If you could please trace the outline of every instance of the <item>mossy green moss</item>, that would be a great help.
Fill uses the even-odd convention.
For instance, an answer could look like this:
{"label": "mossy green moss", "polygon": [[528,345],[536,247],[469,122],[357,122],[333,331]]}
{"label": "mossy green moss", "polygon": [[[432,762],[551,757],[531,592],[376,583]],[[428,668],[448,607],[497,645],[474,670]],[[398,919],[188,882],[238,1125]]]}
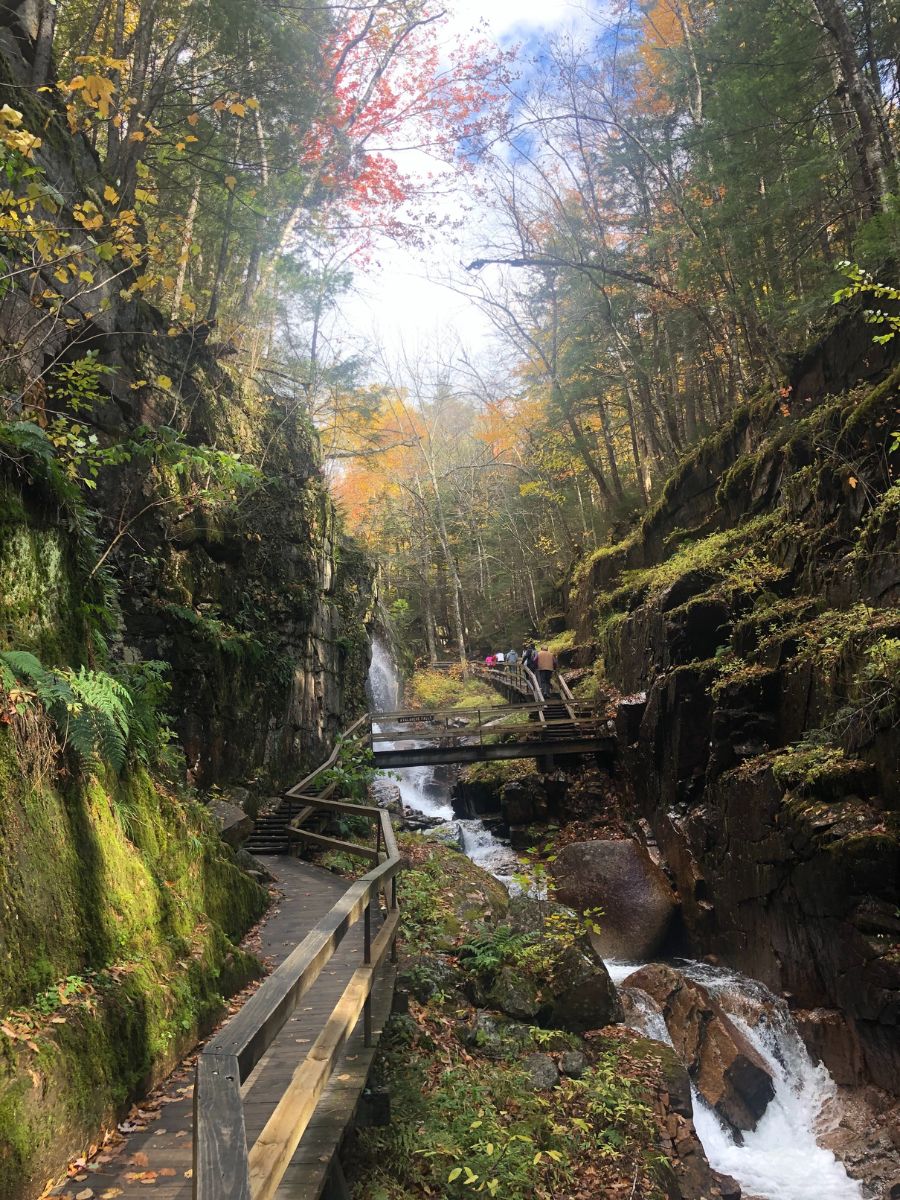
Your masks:
{"label": "mossy green moss", "polygon": [[[146,1081],[170,1064],[221,1012],[224,997],[255,974],[259,966],[233,944],[265,909],[266,894],[235,865],[198,805],[157,786],[145,771],[68,779],[62,787],[23,775],[10,728],[0,730],[0,1009],[33,1020],[35,1052],[20,1040],[0,1037],[0,1196],[26,1195],[30,1180],[58,1168],[65,1153],[75,1151]],[[65,1024],[41,1023],[43,1011],[30,1008],[36,996],[71,976],[85,981],[86,994],[64,1007]]]}

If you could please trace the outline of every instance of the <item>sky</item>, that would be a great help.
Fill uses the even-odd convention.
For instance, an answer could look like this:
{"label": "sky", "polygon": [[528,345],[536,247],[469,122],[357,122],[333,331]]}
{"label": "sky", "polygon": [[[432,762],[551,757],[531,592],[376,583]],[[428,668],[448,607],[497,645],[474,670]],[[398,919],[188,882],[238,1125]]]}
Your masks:
{"label": "sky", "polygon": [[[461,244],[445,236],[425,255],[413,248],[384,244],[378,251],[378,266],[356,271],[353,291],[343,299],[335,335],[342,343],[367,342],[380,345],[391,362],[435,345],[444,347],[458,341],[472,357],[490,356],[494,336],[490,321],[475,304],[441,284],[438,280],[461,272],[461,264],[485,249],[484,227],[488,217],[475,211],[469,216]],[[579,30],[587,25],[589,0],[448,0],[453,16],[448,28],[448,38],[482,27],[486,36],[504,48],[522,44],[526,53],[535,49],[543,37],[570,29]],[[442,203],[451,211],[456,202],[449,198]],[[400,160],[405,170],[410,170],[410,160]],[[434,166],[423,162],[422,169]]]}

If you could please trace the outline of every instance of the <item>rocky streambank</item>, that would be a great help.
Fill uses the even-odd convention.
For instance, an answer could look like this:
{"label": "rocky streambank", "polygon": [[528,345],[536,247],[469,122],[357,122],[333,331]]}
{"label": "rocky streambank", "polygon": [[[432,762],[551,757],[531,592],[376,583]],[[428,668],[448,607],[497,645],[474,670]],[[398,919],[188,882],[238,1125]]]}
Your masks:
{"label": "rocky streambank", "polygon": [[[494,765],[466,773],[457,789],[456,811],[491,813],[501,832],[519,825],[540,877],[549,875],[555,899],[590,917],[588,937],[595,955],[609,964],[615,976],[624,1024],[666,1044],[686,1074],[700,1108],[701,1126],[714,1166],[749,1180],[747,1195],[802,1196],[803,1160],[824,1176],[823,1196],[893,1198],[900,1183],[900,1139],[896,1098],[874,1084],[849,1086],[831,1078],[809,1029],[834,1031],[835,1015],[798,1008],[793,995],[774,993],[758,981],[730,970],[711,952],[691,959],[691,932],[685,926],[677,876],[660,853],[649,822],[640,816],[628,779],[590,766],[546,777],[527,767],[499,769]],[[480,999],[498,1007],[509,1003],[521,1020],[523,993],[502,976],[500,990]],[[768,1165],[780,1159],[784,1167],[781,1176]],[[539,1019],[532,1004],[527,1019]]]}
{"label": "rocky streambank", "polygon": [[451,847],[404,835],[403,848],[411,861],[403,882],[405,951],[398,981],[398,1008],[384,1039],[372,1084],[390,1089],[392,1122],[386,1129],[358,1131],[344,1163],[355,1196],[374,1196],[390,1175],[394,1195],[463,1196],[478,1188],[511,1198],[624,1196],[684,1200],[741,1196],[739,1184],[710,1167],[694,1126],[690,1075],[673,1049],[626,1026],[616,987],[576,913],[562,905],[523,897],[510,898],[496,881]]}

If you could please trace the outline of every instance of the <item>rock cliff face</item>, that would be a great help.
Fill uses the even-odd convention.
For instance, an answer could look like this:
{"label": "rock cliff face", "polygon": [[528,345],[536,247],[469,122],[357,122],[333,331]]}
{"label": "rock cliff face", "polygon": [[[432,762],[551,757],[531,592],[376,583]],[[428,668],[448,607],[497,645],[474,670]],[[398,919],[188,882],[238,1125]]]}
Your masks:
{"label": "rock cliff face", "polygon": [[[33,158],[36,187],[52,190],[54,211],[41,214],[75,248],[88,288],[73,268],[69,282],[51,277],[52,265],[16,279],[0,299],[0,345],[16,352],[2,356],[2,418],[42,423],[79,414],[101,448],[127,447],[121,461],[101,469],[91,501],[96,513],[97,548],[119,588],[121,617],[113,638],[121,655],[170,662],[173,697],[170,705],[194,781],[203,786],[260,776],[274,785],[290,781],[328,745],[344,720],[363,705],[368,652],[366,630],[372,589],[370,570],[361,553],[342,535],[324,482],[317,437],[306,416],[303,389],[270,390],[247,378],[240,346],[220,341],[207,325],[180,332],[141,298],[135,275],[120,259],[101,254],[73,215],[79,202],[103,205],[105,181],[89,141],[68,131],[63,108],[51,89],[39,97],[28,87],[34,32],[31,5],[6,5],[0,14],[0,100],[23,113],[24,126],[42,136]],[[174,452],[176,448],[215,447],[262,471],[262,483],[197,496]],[[87,410],[75,407],[59,372],[91,354],[100,366]],[[66,306],[35,307],[33,291],[49,284]],[[13,630],[20,643],[29,646],[27,629]],[[19,475],[30,483],[28,463]]]}
{"label": "rock cliff face", "polygon": [[[324,481],[316,435],[304,413],[304,396],[266,390],[243,375],[238,346],[216,343],[213,329],[178,332],[145,302],[122,295],[127,266],[102,256],[71,215],[77,202],[103,203],[103,181],[89,143],[67,131],[64,114],[26,87],[33,5],[0,11],[0,95],[43,140],[34,158],[34,178],[57,197],[46,223],[79,239],[79,262],[92,283],[56,282],[69,307],[40,310],[29,293],[51,284],[42,267],[5,288],[0,305],[0,650],[52,680],[106,680],[106,695],[128,695],[129,737],[144,717],[153,728],[117,754],[80,753],[35,680],[0,674],[0,1195],[11,1200],[32,1196],[216,1022],[228,997],[261,970],[238,943],[266,906],[266,893],[239,867],[189,786],[257,781],[269,789],[296,780],[363,706],[372,579],[364,556],[343,536]],[[142,707],[121,680],[152,679],[157,690]],[[91,386],[78,393],[65,371],[89,361]],[[163,708],[172,722],[174,746],[158,729]]]}
{"label": "rock cliff face", "polygon": [[868,1080],[896,1090],[900,1076],[900,922],[897,917],[900,846],[897,808],[900,801],[900,574],[896,426],[900,375],[885,350],[870,346],[867,332],[846,326],[805,362],[782,395],[758,398],[686,460],[641,526],[625,542],[598,552],[579,569],[570,614],[580,633],[579,665],[595,662],[623,696],[619,725],[625,767],[677,884],[691,953],[714,953],[819,1015],[807,1019],[804,1032],[841,1082]]}

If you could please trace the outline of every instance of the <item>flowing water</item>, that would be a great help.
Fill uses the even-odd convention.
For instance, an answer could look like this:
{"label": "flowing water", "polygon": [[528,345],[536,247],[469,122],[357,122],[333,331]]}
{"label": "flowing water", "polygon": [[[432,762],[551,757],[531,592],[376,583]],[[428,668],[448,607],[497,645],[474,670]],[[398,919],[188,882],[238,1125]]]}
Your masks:
{"label": "flowing water", "polygon": [[[697,1092],[693,1093],[695,1127],[712,1167],[738,1180],[748,1200],[862,1200],[864,1193],[831,1152],[818,1145],[817,1137],[827,1132],[824,1116],[836,1087],[824,1066],[812,1063],[785,1005],[759,982],[733,972],[691,961],[677,963],[684,973],[710,990],[770,1067],[776,1092],[755,1131],[746,1133],[740,1146]],[[521,866],[514,852],[477,820],[454,820],[448,783],[436,780],[433,767],[412,767],[384,774],[399,786],[404,806],[430,818],[454,824],[462,850],[477,864],[515,891],[512,876]],[[388,649],[375,639],[369,679],[370,696],[373,712],[397,710],[399,703],[399,679]],[[636,990],[631,993],[633,1026],[645,1036],[672,1044],[661,1012],[652,999]],[[607,966],[616,985],[644,964],[608,962]]]}
{"label": "flowing water", "polygon": [[[825,1066],[813,1064],[785,1004],[758,981],[728,970],[688,960],[675,963],[682,972],[711,992],[771,1069],[776,1091],[755,1131],[745,1133],[741,1146],[700,1096],[693,1090],[694,1124],[712,1167],[738,1180],[746,1196],[769,1200],[862,1200],[862,1185],[851,1179],[835,1156],[818,1144],[817,1138],[827,1132],[826,1114],[837,1089]],[[634,1009],[631,1019],[632,1026],[647,1036],[671,1044],[660,1009],[650,997],[636,990],[628,992]],[[642,964],[607,963],[612,978],[618,985]]]}

